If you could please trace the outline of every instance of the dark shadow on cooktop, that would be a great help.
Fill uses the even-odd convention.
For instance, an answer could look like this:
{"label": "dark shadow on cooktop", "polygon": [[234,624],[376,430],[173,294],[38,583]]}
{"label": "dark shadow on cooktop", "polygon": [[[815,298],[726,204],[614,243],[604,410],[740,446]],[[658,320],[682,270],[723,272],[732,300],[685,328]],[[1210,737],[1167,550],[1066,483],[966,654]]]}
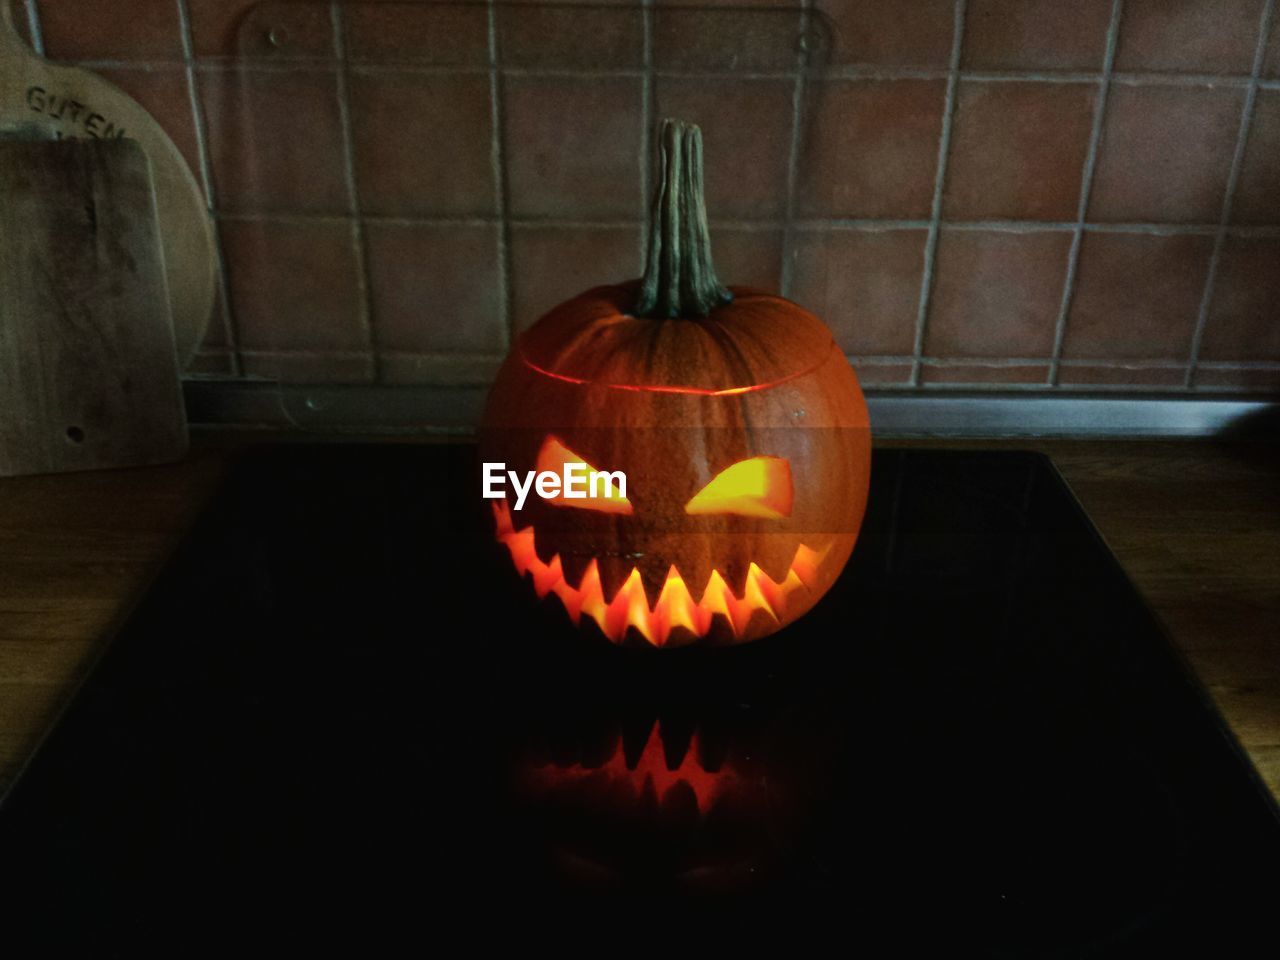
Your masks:
{"label": "dark shadow on cooktop", "polygon": [[119,634],[0,809],[0,866],[7,878],[5,933],[106,955],[269,930],[299,945],[346,933],[552,944],[612,921],[623,938],[660,928],[677,912],[724,942],[774,929],[838,935],[842,944],[892,943],[897,954],[1098,957],[1231,955],[1273,928],[1280,891],[1280,819],[1237,744],[1048,461],[1027,453],[877,451],[869,512],[852,562],[812,614],[766,641],[731,650],[627,651],[570,631],[555,599],[536,605],[493,540],[477,496],[473,449],[465,446],[285,446],[251,452]]}

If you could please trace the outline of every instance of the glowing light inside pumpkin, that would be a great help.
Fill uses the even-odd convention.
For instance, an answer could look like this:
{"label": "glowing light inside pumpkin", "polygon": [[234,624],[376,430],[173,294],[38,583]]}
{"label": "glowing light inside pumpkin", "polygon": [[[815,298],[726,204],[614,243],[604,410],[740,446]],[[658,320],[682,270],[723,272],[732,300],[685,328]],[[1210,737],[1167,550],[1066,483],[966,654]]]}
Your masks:
{"label": "glowing light inside pumpkin", "polygon": [[[566,498],[562,488],[555,496],[543,498],[550,504],[609,513],[629,515],[634,511],[630,501],[620,493],[616,483],[604,484],[604,477],[599,477],[596,489],[597,496],[590,496],[590,486],[587,487],[588,496],[584,498]],[[568,464],[579,464],[583,466],[588,477],[601,472],[565,446],[555,436],[547,436],[536,459],[536,471],[564,475],[564,467]]]}
{"label": "glowing light inside pumpkin", "polygon": [[742,777],[728,765],[717,771],[708,771],[697,760],[700,748],[696,732],[678,767],[669,769],[658,726],[654,726],[635,766],[628,766],[620,740],[607,761],[598,767],[588,767],[578,764],[567,766],[543,766],[531,771],[531,778],[535,786],[543,789],[563,787],[594,780],[608,787],[623,785],[638,798],[650,793],[660,804],[672,789],[683,782],[692,792],[699,812],[704,814],[710,810],[726,789],[742,782]]}
{"label": "glowing light inside pumpkin", "polygon": [[584,615],[594,620],[608,639],[620,644],[632,627],[649,643],[660,648],[679,635],[698,637],[708,634],[717,616],[725,618],[735,636],[741,636],[754,616],[761,613],[779,623],[794,592],[813,588],[817,581],[817,571],[825,555],[800,544],[784,579],[777,583],[755,563],[750,564],[742,596],[735,595],[719,572],[713,569],[699,599],[693,596],[675,566],[671,566],[656,602],[650,606],[639,569],[634,568],[612,599],[604,596],[596,559],[589,563],[577,587],[566,581],[558,553],[549,563],[541,560],[535,548],[535,532],[531,525],[516,531],[505,500],[493,504],[497,539],[507,547],[520,574],[530,576],[539,599],[550,593],[558,597],[576,626]]}
{"label": "glowing light inside pumpkin", "polygon": [[761,456],[737,462],[719,473],[688,502],[684,511],[691,515],[724,514],[728,513],[767,519],[778,519],[788,517],[792,510],[793,490],[789,461],[777,457]]}

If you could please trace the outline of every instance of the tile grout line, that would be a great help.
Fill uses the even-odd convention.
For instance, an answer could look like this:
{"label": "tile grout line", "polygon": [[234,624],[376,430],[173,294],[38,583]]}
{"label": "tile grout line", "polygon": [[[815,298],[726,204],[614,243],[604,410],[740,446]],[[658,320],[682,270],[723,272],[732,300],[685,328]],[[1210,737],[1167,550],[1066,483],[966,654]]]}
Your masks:
{"label": "tile grout line", "polygon": [[1203,369],[1218,370],[1280,370],[1280,361],[1272,360],[1270,361],[1202,361],[1199,366]]}
{"label": "tile grout line", "polygon": [[[654,75],[654,17],[653,0],[642,0],[642,25],[643,29],[642,60],[644,74],[641,84],[641,98],[639,150],[640,209],[642,218],[648,209],[652,190],[650,172],[654,148],[651,142],[656,122],[655,106],[656,94],[656,79]],[[642,273],[647,267],[648,237],[643,227],[639,232],[639,251],[640,269]]]}
{"label": "tile grout line", "polygon": [[956,104],[966,16],[966,0],[955,0],[953,8],[953,34],[937,154],[937,164],[928,231],[925,247],[912,353],[913,361],[910,382],[912,386],[920,386],[923,348],[930,305],[949,149]]}
{"label": "tile grout line", "polygon": [[[792,225],[797,232],[874,232],[928,230],[931,220],[863,219],[841,219],[795,219]],[[1199,223],[1087,222],[1081,228],[1087,233],[1136,234],[1166,236],[1215,236],[1219,225]],[[1075,231],[1077,223],[1069,221],[943,220],[938,221],[941,228],[958,232],[1029,233],[1058,233]],[[341,223],[351,219],[351,214],[311,213],[283,210],[213,210],[222,220],[244,222],[271,221],[301,223]],[[482,226],[500,224],[503,218],[495,215],[453,216],[366,214],[361,218],[367,224],[454,226]],[[514,225],[555,229],[589,228],[631,229],[648,222],[637,218],[568,218],[526,216],[508,218]],[[744,231],[776,231],[786,228],[783,219],[713,218],[709,221],[713,227]],[[1280,224],[1272,225],[1233,225],[1228,227],[1228,235],[1258,238],[1280,237]]]}
{"label": "tile grout line", "polygon": [[[870,389],[909,392],[918,396],[970,390],[999,394],[1014,391],[1042,398],[1100,392],[1104,396],[1149,396],[1156,393],[1186,397],[1196,395],[1159,383],[1067,383],[1051,391],[1041,382],[1008,382],[979,379],[942,380],[915,387],[906,380],[870,381]],[[394,390],[411,387],[484,390],[504,357],[499,355],[462,352],[430,352],[390,350],[385,355],[398,361],[449,369],[451,374],[445,383],[437,375],[417,381],[412,374],[375,384],[354,382],[349,385],[355,388]],[[997,370],[1044,364],[1044,358],[1013,358],[965,360],[925,357],[924,366],[941,371],[969,368]],[[244,355],[266,360],[289,361],[367,359],[367,352],[360,350],[336,350],[324,351],[302,350],[246,350]],[[1117,371],[1180,371],[1185,365],[1175,361],[1105,361],[1069,361],[1068,366]],[[849,364],[868,371],[899,367],[910,369],[912,356],[865,356],[846,354]],[[1206,369],[1225,372],[1280,372],[1280,360],[1241,363],[1215,362],[1205,364]],[[186,379],[210,383],[275,383],[277,378],[260,376],[233,378],[217,374],[193,374]],[[1252,392],[1245,386],[1222,385],[1215,390],[1227,394]]]}
{"label": "tile grout line", "polygon": [[1054,325],[1054,336],[1046,385],[1052,388],[1058,385],[1064,343],[1069,315],[1074,297],[1080,252],[1086,227],[1087,214],[1105,122],[1106,111],[1123,7],[1123,0],[1113,0],[1110,21],[1108,25],[1102,73],[1096,91],[1097,100],[1084,165],[1082,170],[1076,220],[1068,252],[1059,309]]}
{"label": "tile grout line", "polygon": [[[1045,357],[938,357],[926,355],[921,358],[922,365],[935,368],[979,367],[996,369],[1046,365]],[[1063,366],[1067,368],[1094,368],[1116,370],[1183,370],[1184,362],[1156,358],[1118,359],[1101,357],[1064,360]],[[452,362],[500,363],[506,355],[465,350],[437,350],[389,349],[384,352],[387,357],[433,359]],[[367,351],[359,349],[263,348],[248,348],[243,351],[248,356],[332,357],[354,358],[367,356]],[[1201,365],[1206,369],[1229,371],[1255,370],[1260,371],[1280,370],[1280,360],[1264,361],[1206,361]],[[913,355],[889,355],[848,353],[848,357],[868,366],[909,365],[914,361]],[[1044,389],[1045,384],[1028,384]]]}
{"label": "tile grout line", "polygon": [[[1064,361],[1064,367],[1127,370],[1181,370],[1185,365],[1180,361],[1156,358],[1117,359],[1111,358],[1082,358]],[[927,355],[921,358],[924,365],[934,367],[987,367],[994,368],[1045,365],[1045,357],[935,357]],[[396,357],[433,358],[442,360],[498,363],[504,359],[505,354],[466,350],[426,350],[393,348],[385,351],[386,355]],[[362,349],[316,349],[300,348],[246,348],[246,355],[274,355],[328,357],[365,357],[367,352]],[[1256,361],[1206,361],[1203,365],[1206,369],[1225,370],[1280,370],[1280,360]],[[848,353],[847,355],[867,365],[909,365],[915,359],[909,354],[893,355]]]}
{"label": "tile grout line", "polygon": [[495,0],[487,0],[487,40],[491,130],[490,147],[490,159],[494,193],[493,200],[497,216],[496,252],[499,281],[500,308],[508,349],[514,344],[516,336],[516,321],[513,308],[511,252],[511,223],[505,168],[506,159],[502,102],[503,89],[496,6]]}
{"label": "tile grout line", "polygon": [[[43,57],[45,53],[45,49],[41,17],[38,6],[38,0],[24,0],[24,7],[28,24],[31,45],[35,53]],[[0,0],[0,2],[7,2],[7,0]]]}
{"label": "tile grout line", "polygon": [[352,122],[346,53],[345,24],[341,2],[334,0],[329,6],[331,27],[333,31],[333,50],[337,61],[335,75],[337,90],[339,122],[343,138],[343,169],[351,212],[351,241],[356,263],[359,298],[363,331],[369,352],[374,383],[382,383],[381,360],[373,313],[368,247],[355,168],[355,135]]}
{"label": "tile grout line", "polygon": [[1205,284],[1190,345],[1184,387],[1188,390],[1194,389],[1199,363],[1199,358],[1214,296],[1218,274],[1228,232],[1256,103],[1258,84],[1266,55],[1275,7],[1275,0],[1265,0],[1259,22],[1259,35],[1256,42],[1250,83],[1245,92],[1231,165],[1224,193],[1218,228],[1216,233],[1206,276]]}
{"label": "tile grout line", "polygon": [[808,51],[808,38],[813,0],[800,0],[798,27],[799,31],[792,98],[792,127],[788,151],[779,279],[779,294],[783,297],[790,297],[796,255],[795,248],[795,214],[798,179],[799,154],[801,147],[803,122],[805,115],[804,102],[807,95]]}
{"label": "tile grout line", "polygon": [[[322,71],[332,69],[332,59],[317,57],[278,57],[255,60],[223,55],[201,57],[195,68],[201,72],[272,73],[298,71]],[[1111,85],[1159,86],[1248,87],[1255,82],[1249,74],[1203,74],[1172,72],[1111,72]],[[956,71],[961,80],[978,83],[1029,83],[1096,84],[1102,78],[1099,71],[990,71],[961,69]],[[824,83],[862,80],[947,79],[952,72],[946,69],[847,64],[824,68]],[[476,75],[487,72],[485,65],[415,63],[411,61],[388,61],[354,60],[348,65],[352,74],[421,74]],[[596,68],[511,67],[505,69],[507,76],[588,78],[617,77],[645,77],[647,72],[643,67]],[[793,79],[794,71],[673,68],[653,69],[655,78],[692,79]],[[151,59],[98,58],[52,60],[56,63],[94,69],[125,68],[151,70],[183,66],[183,60],[162,57]],[[1280,78],[1259,77],[1255,83],[1261,89],[1280,89]]]}
{"label": "tile grout line", "polygon": [[244,377],[244,366],[239,326],[231,298],[229,274],[221,229],[221,218],[217,215],[218,200],[208,142],[207,121],[200,97],[199,83],[195,65],[194,39],[189,9],[189,0],[175,0],[179,23],[181,41],[184,58],[183,64],[197,147],[199,174],[205,193],[205,203],[212,221],[214,249],[221,305],[221,321],[230,352],[233,376]]}

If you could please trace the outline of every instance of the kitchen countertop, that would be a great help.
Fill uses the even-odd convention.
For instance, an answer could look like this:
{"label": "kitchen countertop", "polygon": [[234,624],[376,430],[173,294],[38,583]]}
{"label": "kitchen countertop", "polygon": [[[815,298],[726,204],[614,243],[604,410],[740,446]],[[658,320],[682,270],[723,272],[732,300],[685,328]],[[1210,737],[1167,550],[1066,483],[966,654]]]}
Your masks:
{"label": "kitchen countertop", "polygon": [[[1173,441],[965,440],[961,441],[885,441],[882,446],[914,445],[1039,450],[1050,455],[1119,559],[1195,669],[1274,794],[1280,797],[1280,496],[1280,445]],[[215,489],[235,452],[245,445],[280,438],[251,433],[198,432],[187,460],[172,466],[0,480],[0,793],[8,785],[101,649]]]}

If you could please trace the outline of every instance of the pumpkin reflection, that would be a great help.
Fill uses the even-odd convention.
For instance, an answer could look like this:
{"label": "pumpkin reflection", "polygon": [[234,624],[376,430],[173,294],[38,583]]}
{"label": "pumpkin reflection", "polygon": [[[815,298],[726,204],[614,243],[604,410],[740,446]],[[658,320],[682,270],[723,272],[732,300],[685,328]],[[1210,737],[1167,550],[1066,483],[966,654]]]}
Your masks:
{"label": "pumpkin reflection", "polygon": [[652,724],[622,722],[587,708],[577,714],[596,718],[567,727],[553,720],[557,732],[539,734],[519,754],[511,774],[516,801],[542,843],[553,873],[573,886],[594,890],[631,890],[649,893],[710,894],[742,891],[767,882],[772,867],[786,855],[802,825],[831,751],[830,731],[786,711],[783,722],[752,709],[738,715],[719,711],[692,725],[679,719],[658,717]]}

